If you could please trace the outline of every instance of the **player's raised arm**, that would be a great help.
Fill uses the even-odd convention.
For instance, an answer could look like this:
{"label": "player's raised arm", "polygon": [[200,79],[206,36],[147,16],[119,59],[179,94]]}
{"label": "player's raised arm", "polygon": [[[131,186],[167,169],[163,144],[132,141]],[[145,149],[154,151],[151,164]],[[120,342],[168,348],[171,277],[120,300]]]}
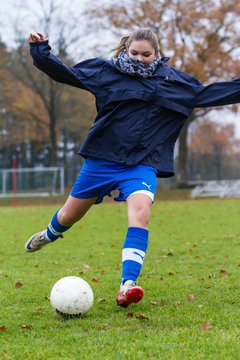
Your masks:
{"label": "player's raised arm", "polygon": [[99,80],[102,70],[103,61],[100,59],[94,59],[86,60],[72,67],[64,64],[62,60],[53,54],[51,52],[51,48],[48,42],[48,38],[44,35],[40,33],[29,33],[28,39],[30,46],[30,53],[33,59],[33,63],[36,67],[42,71],[55,81],[67,84],[76,87],[78,87],[91,92],[95,95],[98,90],[99,86]]}
{"label": "player's raised arm", "polygon": [[196,107],[204,107],[221,106],[233,104],[240,103],[240,77],[239,77],[231,81],[221,82],[217,82],[204,87],[197,96]]}

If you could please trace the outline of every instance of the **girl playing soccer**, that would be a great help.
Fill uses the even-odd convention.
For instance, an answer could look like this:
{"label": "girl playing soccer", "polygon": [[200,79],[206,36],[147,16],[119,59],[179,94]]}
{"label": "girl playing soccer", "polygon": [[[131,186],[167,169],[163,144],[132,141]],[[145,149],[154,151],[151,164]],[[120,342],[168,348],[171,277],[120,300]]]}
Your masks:
{"label": "girl playing soccer", "polygon": [[111,60],[96,58],[86,60],[72,67],[66,65],[50,52],[51,48],[43,34],[30,34],[29,39],[32,58],[35,66],[56,81],[68,84],[91,92],[96,98],[97,115],[93,125],[80,149],[79,154],[86,159],[81,171],[65,204],[55,214],[45,230],[35,234],[27,241],[25,248],[27,252],[33,252],[56,240],[76,222],[82,218],[93,204],[101,203],[105,195],[110,195],[112,190],[119,190],[119,195],[115,201],[126,201],[128,221],[128,228],[122,251],[122,278],[117,300],[119,306],[126,307],[130,304],[139,302],[143,296],[143,289],[137,283],[148,245],[148,227],[151,208],[155,194],[157,177],[169,177],[174,175],[173,158],[174,146],[182,126],[195,107],[221,106],[240,102],[240,78],[227,82],[218,82],[205,87],[197,80],[186,74],[167,65],[168,58],[160,58],[158,41],[157,37],[150,29],[140,28],[128,36],[123,38],[117,47]]}

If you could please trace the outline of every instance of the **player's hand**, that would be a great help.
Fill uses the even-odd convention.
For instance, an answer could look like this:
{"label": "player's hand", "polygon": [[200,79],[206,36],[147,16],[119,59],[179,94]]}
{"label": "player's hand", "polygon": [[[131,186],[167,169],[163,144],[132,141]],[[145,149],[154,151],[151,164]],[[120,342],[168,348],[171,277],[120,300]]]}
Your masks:
{"label": "player's hand", "polygon": [[47,40],[49,40],[45,37],[46,36],[40,33],[35,33],[37,34],[30,33],[28,37],[28,41],[31,42],[37,42],[35,43]]}

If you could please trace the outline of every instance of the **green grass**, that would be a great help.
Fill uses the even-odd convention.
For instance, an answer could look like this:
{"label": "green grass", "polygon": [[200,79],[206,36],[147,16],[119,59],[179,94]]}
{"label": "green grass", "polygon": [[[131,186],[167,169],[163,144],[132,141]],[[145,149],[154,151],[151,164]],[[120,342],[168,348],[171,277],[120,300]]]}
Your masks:
{"label": "green grass", "polygon": [[[174,359],[212,359],[223,360],[240,359],[240,308],[239,295],[240,281],[239,277],[240,263],[240,200],[202,200],[192,201],[180,200],[156,202],[153,207],[151,220],[149,248],[139,282],[146,292],[143,301],[126,309],[118,308],[115,303],[121,272],[121,249],[127,225],[125,204],[105,204],[93,207],[84,219],[69,230],[64,238],[36,253],[28,254],[24,252],[24,243],[31,234],[44,228],[48,223],[57,206],[48,206],[0,207],[1,246],[0,251],[0,326],[6,326],[0,332],[0,359],[52,359],[81,360],[102,359],[107,360]],[[69,275],[74,275],[82,277],[89,282],[93,289],[95,297],[94,306],[84,318],[64,320],[55,313],[51,307],[48,298],[51,288],[58,279]],[[189,295],[194,295],[193,301],[189,301]]]}

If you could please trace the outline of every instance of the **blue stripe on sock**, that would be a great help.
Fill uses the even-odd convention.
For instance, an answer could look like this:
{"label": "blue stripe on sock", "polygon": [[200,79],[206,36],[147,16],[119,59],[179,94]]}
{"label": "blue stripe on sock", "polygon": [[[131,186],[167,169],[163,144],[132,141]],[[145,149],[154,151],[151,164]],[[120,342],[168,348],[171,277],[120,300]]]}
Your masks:
{"label": "blue stripe on sock", "polygon": [[145,252],[146,252],[148,245],[148,239],[149,231],[145,229],[136,227],[129,227],[126,235],[126,239],[124,243],[123,248],[136,248]]}
{"label": "blue stripe on sock", "polygon": [[121,279],[122,284],[123,284],[128,280],[136,281],[141,271],[142,265],[136,262],[129,260],[127,260],[123,262],[122,280]]}

